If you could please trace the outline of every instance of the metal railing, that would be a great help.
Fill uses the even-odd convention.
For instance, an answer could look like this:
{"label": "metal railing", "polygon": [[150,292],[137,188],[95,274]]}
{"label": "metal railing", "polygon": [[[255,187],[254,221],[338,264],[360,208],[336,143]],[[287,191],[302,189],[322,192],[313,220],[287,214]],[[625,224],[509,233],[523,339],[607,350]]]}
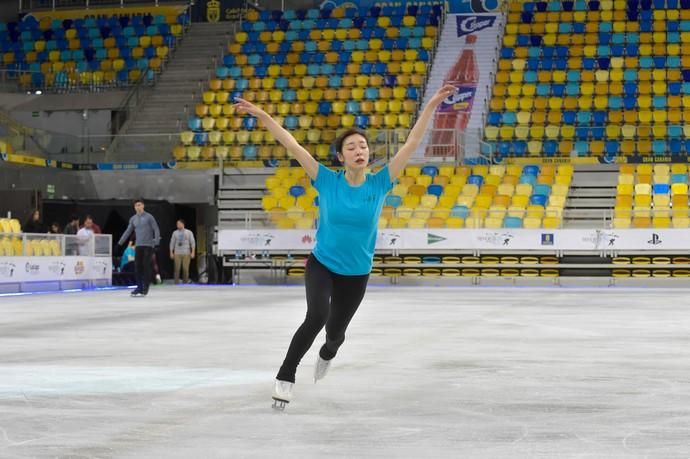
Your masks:
{"label": "metal railing", "polygon": [[482,139],[481,129],[466,129],[462,131],[457,129],[451,129],[431,128],[429,134],[430,140],[424,153],[425,159],[431,159],[446,162],[453,162],[456,164],[466,163],[481,164],[492,164],[494,160],[494,151],[493,146]]}
{"label": "metal railing", "polygon": [[4,256],[81,256],[112,257],[112,235],[95,234],[87,237],[58,234],[10,233],[0,233],[0,260]]}

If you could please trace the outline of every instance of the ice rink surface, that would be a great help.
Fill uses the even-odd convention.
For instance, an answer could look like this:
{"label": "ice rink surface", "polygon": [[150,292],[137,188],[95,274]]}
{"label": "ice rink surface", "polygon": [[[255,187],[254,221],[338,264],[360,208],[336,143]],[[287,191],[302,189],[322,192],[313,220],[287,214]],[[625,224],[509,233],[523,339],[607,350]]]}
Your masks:
{"label": "ice rink surface", "polygon": [[157,287],[145,298],[130,298],[125,290],[0,297],[0,458],[363,458],[690,458],[690,290],[543,288],[461,288],[371,287],[326,378],[315,385],[311,376],[322,333],[298,370],[295,399],[282,414],[271,409],[271,385],[293,333],[306,311],[303,287]]}

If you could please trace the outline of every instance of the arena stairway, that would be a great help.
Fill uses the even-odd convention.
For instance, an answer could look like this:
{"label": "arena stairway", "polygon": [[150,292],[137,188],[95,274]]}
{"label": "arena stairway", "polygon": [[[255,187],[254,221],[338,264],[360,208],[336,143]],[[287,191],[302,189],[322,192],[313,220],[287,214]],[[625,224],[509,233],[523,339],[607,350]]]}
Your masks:
{"label": "arena stairway", "polygon": [[[214,61],[221,58],[226,44],[232,37],[233,23],[227,22],[217,23],[197,23],[193,24],[157,83],[144,98],[136,114],[129,119],[118,134],[125,135],[114,142],[109,151],[108,160],[120,162],[129,161],[153,161],[168,160],[172,149],[179,137],[180,123],[186,123],[185,111],[193,110],[196,103],[201,100],[200,84],[205,84],[215,67]],[[150,134],[171,134],[168,136],[147,136]]]}

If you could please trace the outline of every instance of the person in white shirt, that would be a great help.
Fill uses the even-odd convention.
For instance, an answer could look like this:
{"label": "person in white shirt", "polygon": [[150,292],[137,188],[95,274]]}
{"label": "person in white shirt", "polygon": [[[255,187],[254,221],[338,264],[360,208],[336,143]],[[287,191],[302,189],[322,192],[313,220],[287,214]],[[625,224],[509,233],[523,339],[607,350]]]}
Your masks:
{"label": "person in white shirt", "polygon": [[92,241],[94,237],[93,224],[93,220],[91,216],[87,215],[84,221],[84,226],[77,232],[78,252],[79,256],[87,256],[91,255]]}

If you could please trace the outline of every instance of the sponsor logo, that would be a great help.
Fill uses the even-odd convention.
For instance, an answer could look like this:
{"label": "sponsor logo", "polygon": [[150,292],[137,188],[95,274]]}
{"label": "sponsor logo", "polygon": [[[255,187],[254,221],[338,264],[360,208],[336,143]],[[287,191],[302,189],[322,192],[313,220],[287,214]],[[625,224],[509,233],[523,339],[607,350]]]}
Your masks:
{"label": "sponsor logo", "polygon": [[76,275],[80,275],[84,273],[85,271],[85,265],[83,261],[77,261],[74,268],[74,272]]}
{"label": "sponsor logo", "polygon": [[437,235],[428,232],[427,237],[427,244],[429,245],[441,242],[446,240],[447,238]]}
{"label": "sponsor logo", "polygon": [[447,97],[439,106],[437,110],[439,112],[469,112],[473,104],[473,100],[475,95],[476,89],[475,87],[466,85],[456,86],[458,91],[454,94]]}
{"label": "sponsor logo", "polygon": [[620,236],[616,233],[610,231],[596,230],[595,232],[590,234],[583,237],[582,241],[586,243],[593,244],[596,248],[604,246],[607,247],[614,247],[617,240]]}
{"label": "sponsor logo", "polygon": [[257,245],[266,247],[271,245],[272,240],[275,238],[275,235],[268,233],[251,233],[241,238],[241,243],[248,245]]}
{"label": "sponsor logo", "polygon": [[25,265],[25,271],[27,274],[36,275],[40,273],[40,265],[29,262],[28,261]]}
{"label": "sponsor logo", "polygon": [[58,261],[54,261],[56,262],[51,262],[48,266],[48,271],[54,274],[60,275],[60,276],[64,275],[65,269],[65,263]]}
{"label": "sponsor logo", "polygon": [[310,244],[314,242],[314,240],[311,235],[304,235],[301,240],[303,244]]}
{"label": "sponsor logo", "polygon": [[12,278],[14,274],[16,269],[16,265],[14,263],[8,262],[0,262],[0,277],[11,278]]}
{"label": "sponsor logo", "polygon": [[93,272],[99,275],[104,275],[107,273],[108,267],[108,262],[104,261],[97,261],[99,260],[95,261],[93,265]]}
{"label": "sponsor logo", "polygon": [[465,15],[456,15],[457,27],[457,36],[460,37],[489,28],[493,26],[496,18],[495,16],[487,16]]}
{"label": "sponsor logo", "polygon": [[662,241],[658,233],[653,233],[651,239],[647,241],[647,243],[653,245],[657,245],[662,243]]}
{"label": "sponsor logo", "polygon": [[380,246],[394,247],[399,244],[399,242],[401,235],[396,233],[386,232],[380,232],[377,239],[377,246],[382,247]]}
{"label": "sponsor logo", "polygon": [[541,236],[541,245],[544,246],[553,246],[554,244],[554,234],[552,233],[542,233]]}
{"label": "sponsor logo", "polygon": [[511,241],[514,237],[514,234],[507,232],[495,232],[491,233],[486,233],[482,235],[478,236],[478,240],[481,242],[496,246],[509,246]]}

